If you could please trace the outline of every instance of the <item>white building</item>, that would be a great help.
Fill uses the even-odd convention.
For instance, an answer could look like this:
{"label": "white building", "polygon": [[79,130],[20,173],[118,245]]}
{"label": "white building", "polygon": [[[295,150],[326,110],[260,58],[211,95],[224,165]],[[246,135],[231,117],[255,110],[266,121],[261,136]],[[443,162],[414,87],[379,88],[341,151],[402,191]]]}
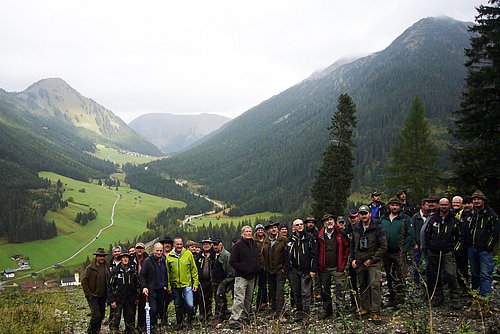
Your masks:
{"label": "white building", "polygon": [[64,278],[61,279],[61,287],[72,286],[80,286],[81,284],[80,280],[79,279],[79,272],[75,272],[74,275],[74,277]]}

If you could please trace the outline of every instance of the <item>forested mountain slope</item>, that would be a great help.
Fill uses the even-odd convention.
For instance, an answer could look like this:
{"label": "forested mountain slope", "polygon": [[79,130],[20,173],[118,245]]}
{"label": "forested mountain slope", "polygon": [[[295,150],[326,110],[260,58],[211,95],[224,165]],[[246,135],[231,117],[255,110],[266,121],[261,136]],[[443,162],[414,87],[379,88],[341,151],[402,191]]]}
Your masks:
{"label": "forested mountain slope", "polygon": [[268,210],[285,212],[296,209],[306,200],[318,166],[322,158],[321,154],[329,141],[328,130],[329,120],[336,108],[338,95],[345,92],[350,95],[357,105],[358,126],[356,131],[355,170],[355,189],[364,186],[381,186],[383,165],[398,134],[402,123],[408,113],[415,95],[419,94],[425,106],[426,114],[441,133],[451,123],[452,113],[458,108],[466,74],[464,50],[469,44],[468,23],[445,17],[422,19],[409,28],[384,50],[339,66],[328,68],[326,73],[318,73],[242,114],[193,148],[174,157],[150,164],[153,170],[198,181],[206,186],[206,191],[214,198],[220,198],[238,205],[242,212],[252,212]]}

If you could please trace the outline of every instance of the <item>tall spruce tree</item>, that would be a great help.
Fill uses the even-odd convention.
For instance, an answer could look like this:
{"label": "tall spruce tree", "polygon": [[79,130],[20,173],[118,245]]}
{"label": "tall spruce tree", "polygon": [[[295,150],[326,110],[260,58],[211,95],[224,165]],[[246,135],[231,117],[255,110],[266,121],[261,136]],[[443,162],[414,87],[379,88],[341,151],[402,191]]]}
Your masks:
{"label": "tall spruce tree", "polygon": [[431,139],[431,134],[429,122],[425,119],[424,108],[417,94],[413,102],[411,112],[407,117],[399,135],[397,143],[393,145],[389,161],[386,167],[388,174],[385,178],[385,184],[387,189],[390,193],[394,193],[399,189],[404,189],[408,191],[409,195],[418,200],[425,197],[434,190],[439,181],[439,170],[436,166],[438,159],[438,151]]}
{"label": "tall spruce tree", "polygon": [[468,74],[466,81],[467,86],[463,98],[453,134],[461,142],[455,147],[453,158],[456,164],[455,171],[455,182],[458,190],[464,194],[470,194],[477,188],[481,189],[489,199],[490,204],[498,209],[500,205],[500,149],[499,141],[500,131],[500,0],[490,0],[488,5],[482,5],[478,8],[477,25],[471,26],[470,31],[474,34],[471,38],[471,48],[466,50]]}
{"label": "tall spruce tree", "polygon": [[347,199],[350,193],[352,181],[354,176],[353,171],[353,163],[354,159],[352,151],[355,146],[353,142],[354,130],[357,124],[356,113],[356,106],[348,94],[344,93],[339,96],[338,101],[337,112],[331,117],[331,125],[329,128],[332,139],[323,154],[323,161],[317,173],[317,175],[311,190],[311,194],[314,201],[312,205],[312,211],[315,217],[319,219],[326,213],[337,214],[342,214],[347,206]]}

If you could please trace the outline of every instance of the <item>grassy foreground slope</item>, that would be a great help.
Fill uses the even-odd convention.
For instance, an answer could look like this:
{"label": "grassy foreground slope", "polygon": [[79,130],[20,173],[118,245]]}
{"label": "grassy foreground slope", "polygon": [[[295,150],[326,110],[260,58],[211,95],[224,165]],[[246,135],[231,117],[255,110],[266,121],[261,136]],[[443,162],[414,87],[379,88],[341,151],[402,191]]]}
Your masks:
{"label": "grassy foreground slope", "polygon": [[[118,199],[114,192],[121,196],[115,208],[114,226],[104,231],[98,239],[79,255],[64,265],[83,262],[87,255],[91,255],[97,247],[108,248],[109,244],[119,241],[130,240],[145,231],[147,221],[152,220],[158,212],[169,207],[184,207],[185,203],[143,193],[126,187],[110,188],[78,181],[57,174],[46,172],[41,172],[39,177],[48,178],[55,183],[59,179],[65,184],[67,189],[64,194],[64,200],[73,197],[75,203],[69,203],[69,207],[57,212],[49,212],[46,217],[48,221],[54,220],[58,230],[58,237],[47,240],[42,240],[19,244],[0,244],[0,269],[13,268],[16,264],[9,258],[14,254],[22,254],[29,259],[32,270],[38,270],[59,262],[71,256],[95,237],[101,228],[110,225],[113,203]],[[77,212],[87,212],[89,207],[95,208],[99,216],[85,226],[81,226],[73,221]],[[85,189],[84,193],[78,190]]]}

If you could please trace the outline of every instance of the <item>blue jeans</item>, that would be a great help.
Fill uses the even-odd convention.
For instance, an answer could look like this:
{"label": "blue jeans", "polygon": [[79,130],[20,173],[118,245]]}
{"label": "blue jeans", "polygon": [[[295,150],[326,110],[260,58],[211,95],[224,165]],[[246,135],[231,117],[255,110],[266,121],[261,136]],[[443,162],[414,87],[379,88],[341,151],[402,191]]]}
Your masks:
{"label": "blue jeans", "polygon": [[174,298],[174,306],[175,304],[177,323],[181,323],[186,310],[189,317],[192,317],[194,313],[194,301],[192,287],[188,286],[183,288],[173,288]]}
{"label": "blue jeans", "polygon": [[467,250],[468,255],[471,269],[472,287],[474,290],[479,288],[479,296],[485,296],[491,293],[492,283],[492,277],[494,268],[493,255],[492,251],[483,250],[479,250],[473,247],[469,247]]}
{"label": "blue jeans", "polygon": [[422,263],[422,254],[420,250],[414,250],[413,253],[413,258],[415,267],[413,270],[413,281],[415,284],[419,284],[420,282],[420,271],[419,271],[421,263]]}

